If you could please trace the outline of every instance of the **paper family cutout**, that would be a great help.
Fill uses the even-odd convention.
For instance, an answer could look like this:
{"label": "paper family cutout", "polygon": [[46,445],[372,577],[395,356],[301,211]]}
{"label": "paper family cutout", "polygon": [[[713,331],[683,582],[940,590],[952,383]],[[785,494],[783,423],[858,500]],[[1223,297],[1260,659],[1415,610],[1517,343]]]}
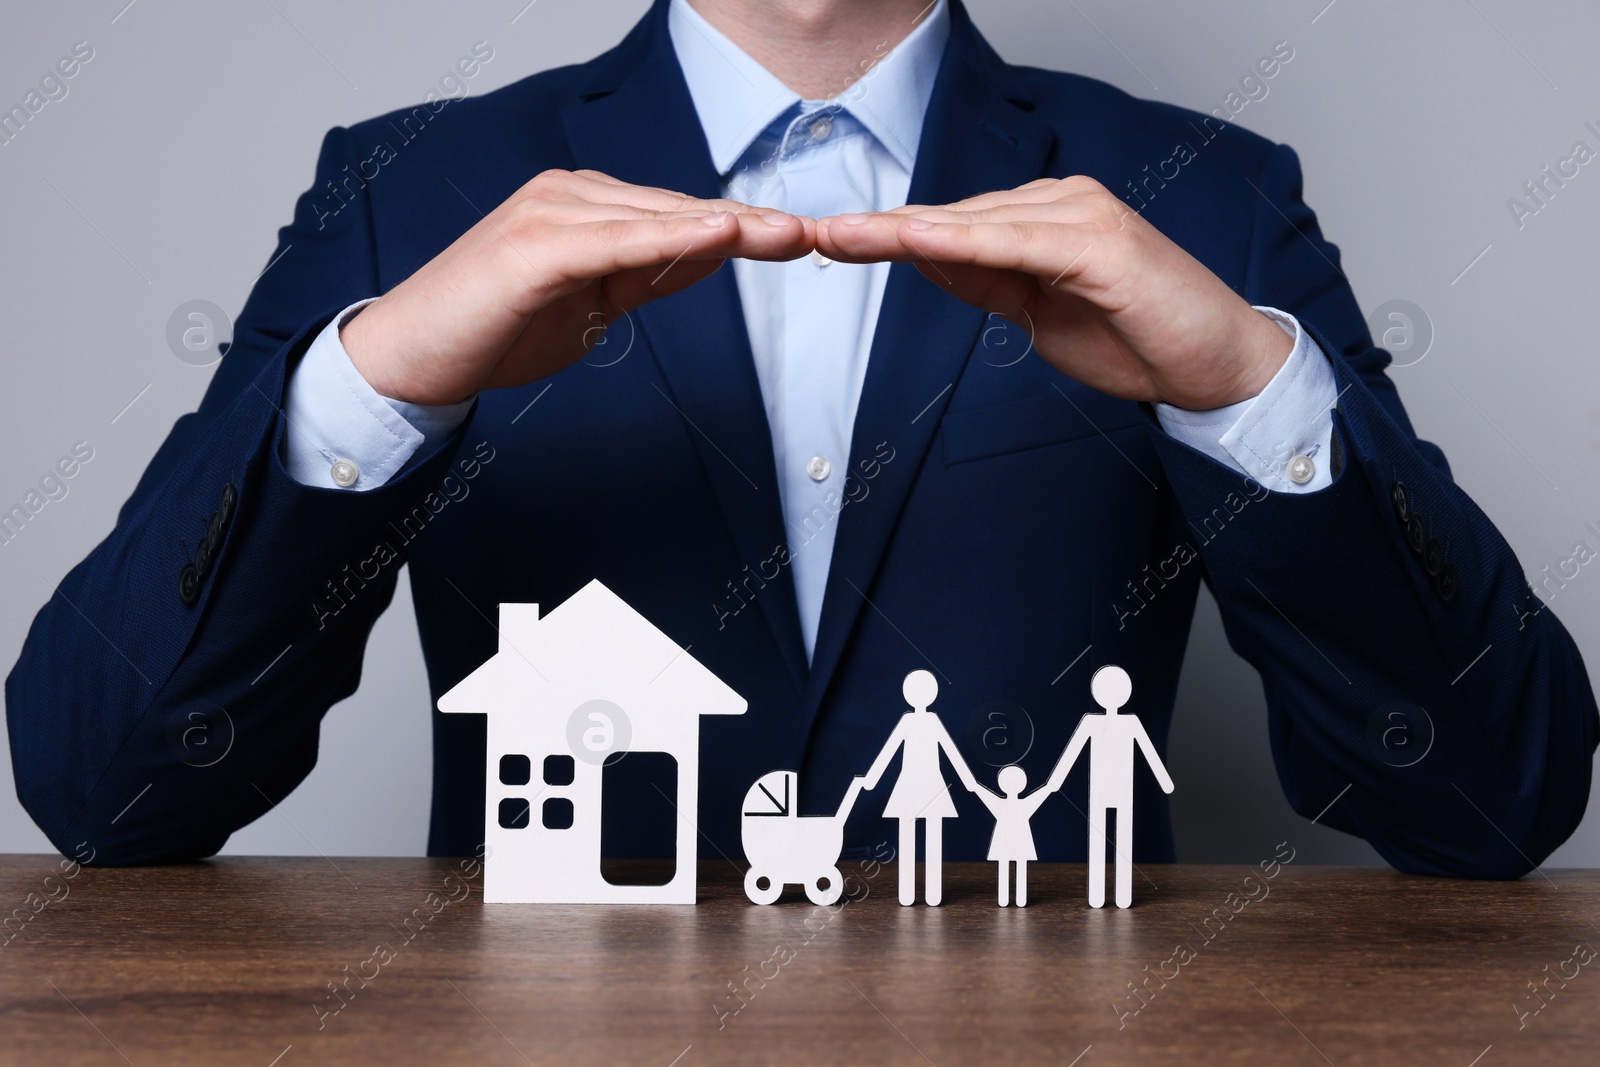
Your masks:
{"label": "paper family cutout", "polygon": [[[744,714],[747,702],[603,584],[594,580],[541,619],[536,604],[500,604],[497,653],[438,699],[440,712],[486,714],[488,722],[485,802],[486,848],[485,903],[695,903],[699,716]],[[1090,691],[1104,713],[1084,715],[1046,784],[1026,794],[1027,776],[1019,765],[1000,768],[997,791],[977,781],[932,706],[938,695],[937,679],[922,669],[906,675],[901,692],[909,705],[866,774],[853,778],[834,816],[799,815],[797,772],[773,770],[753,783],[742,804],[741,837],[749,863],[744,890],[754,904],[773,904],[788,884],[800,884],[815,905],[835,904],[845,888],[839,865],[846,819],[861,791],[876,789],[897,753],[902,763],[883,815],[899,822],[898,880],[901,905],[915,902],[916,822],[925,823],[924,901],[933,906],[942,900],[942,820],[959,816],[941,770],[940,754],[996,818],[988,858],[998,864],[998,904],[1006,907],[1014,868],[1016,906],[1027,905],[1026,865],[1036,858],[1030,819],[1048,796],[1059,790],[1086,745],[1090,749],[1088,903],[1104,906],[1107,815],[1116,812],[1116,905],[1128,908],[1132,897],[1132,814],[1135,747],[1144,754],[1165,793],[1174,785],[1136,715],[1118,714],[1131,695],[1131,680],[1120,667],[1107,665],[1093,675]],[[677,765],[675,867],[665,885],[613,885],[600,870],[603,769],[625,753],[663,753]]]}
{"label": "paper family cutout", "polygon": [[[1144,754],[1164,792],[1173,793],[1173,783],[1137,716],[1118,714],[1131,695],[1131,679],[1121,667],[1106,664],[1091,678],[1091,693],[1103,713],[1084,715],[1045,785],[1024,796],[1028,776],[1019,765],[1000,768],[998,792],[979,784],[937,714],[929,709],[939,693],[936,678],[922,669],[907,675],[901,692],[912,708],[902,716],[865,777],[853,779],[837,815],[822,821],[837,828],[831,836],[813,835],[805,848],[818,851],[825,843],[835,846],[830,856],[807,850],[802,871],[831,869],[835,878],[844,820],[862,788],[875,789],[897,752],[902,756],[900,773],[883,813],[899,822],[899,848],[897,855],[899,902],[907,907],[915,902],[916,820],[924,820],[924,900],[933,906],[942,900],[942,819],[958,817],[939,762],[942,751],[961,781],[994,815],[996,822],[987,858],[998,863],[997,904],[1008,906],[1012,868],[1016,879],[1015,906],[1027,904],[1026,867],[1036,856],[1030,820],[1046,798],[1060,789],[1086,745],[1090,750],[1088,901],[1096,909],[1105,905],[1106,816],[1116,812],[1115,903],[1124,909],[1132,903],[1133,782],[1135,747]],[[762,784],[782,776],[785,786],[793,784],[794,772],[771,773],[752,787],[742,827],[746,852],[753,865],[775,866],[765,834],[756,831],[761,861],[752,852],[750,801]],[[781,895],[782,881],[771,880],[757,892],[754,866],[746,883],[747,896],[757,904],[771,904]],[[807,893],[814,903],[824,903],[808,884]],[[783,880],[806,882],[803,875]]]}

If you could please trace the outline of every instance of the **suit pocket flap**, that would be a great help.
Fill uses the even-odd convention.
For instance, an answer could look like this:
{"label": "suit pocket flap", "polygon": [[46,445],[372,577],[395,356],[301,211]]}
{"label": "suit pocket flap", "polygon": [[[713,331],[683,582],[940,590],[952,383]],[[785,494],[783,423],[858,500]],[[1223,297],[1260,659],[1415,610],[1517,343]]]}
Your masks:
{"label": "suit pocket flap", "polygon": [[946,466],[1054,445],[1141,425],[1146,421],[1135,402],[1119,400],[1079,386],[1070,398],[1057,392],[973,409],[948,412],[940,422]]}

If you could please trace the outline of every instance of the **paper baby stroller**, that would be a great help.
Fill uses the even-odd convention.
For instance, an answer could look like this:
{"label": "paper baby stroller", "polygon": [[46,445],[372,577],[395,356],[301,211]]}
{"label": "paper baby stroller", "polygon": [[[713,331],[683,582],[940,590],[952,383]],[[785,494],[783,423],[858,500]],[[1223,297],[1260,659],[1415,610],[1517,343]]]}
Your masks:
{"label": "paper baby stroller", "polygon": [[824,906],[834,904],[843,893],[844,879],[837,865],[843,845],[844,824],[864,783],[864,777],[855,776],[834,816],[798,815],[797,772],[778,769],[763,776],[747,792],[742,809],[741,836],[746,857],[751,864],[743,886],[750,901],[763,906],[777,902],[786,884],[801,884],[812,903]]}

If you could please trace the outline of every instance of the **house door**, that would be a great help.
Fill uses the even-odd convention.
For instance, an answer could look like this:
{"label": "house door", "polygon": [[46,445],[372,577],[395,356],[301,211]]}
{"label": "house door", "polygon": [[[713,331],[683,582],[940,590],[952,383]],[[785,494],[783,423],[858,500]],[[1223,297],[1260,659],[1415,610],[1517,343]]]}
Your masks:
{"label": "house door", "polygon": [[[678,763],[670,753],[626,751],[606,757],[602,770],[601,827],[601,874],[612,885],[658,886],[670,883],[676,874],[677,836],[681,828],[677,811]],[[693,828],[683,827],[684,832],[693,833]]]}

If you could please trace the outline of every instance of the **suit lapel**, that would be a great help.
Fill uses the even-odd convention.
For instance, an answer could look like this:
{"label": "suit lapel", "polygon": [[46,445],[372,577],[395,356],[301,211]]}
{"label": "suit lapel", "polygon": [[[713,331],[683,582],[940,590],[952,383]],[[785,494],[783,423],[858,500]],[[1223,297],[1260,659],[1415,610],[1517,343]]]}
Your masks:
{"label": "suit lapel", "polygon": [[[668,386],[661,403],[672,403],[684,419],[741,559],[752,573],[786,540],[770,433],[732,269],[725,268],[680,294],[648,304],[633,313]],[[611,54],[601,60],[583,100],[562,112],[564,126],[577,168],[595,169],[634,184],[658,186],[702,198],[721,197],[721,186],[667,30],[667,3],[658,3]],[[778,646],[797,691],[804,686],[806,667],[793,585],[787,567],[774,579],[763,579],[755,599]],[[726,579],[739,583],[745,575],[737,572]]]}
{"label": "suit lapel", "polygon": [[[909,264],[897,264],[890,271],[852,436],[850,470],[858,476],[876,458],[882,464],[867,496],[841,512],[814,656],[803,703],[802,737],[807,737],[841,657],[872,590],[873,579],[947,405],[985,321],[985,313],[947,295]],[[929,106],[908,197],[911,203],[938,204],[1025,183],[1043,176],[1055,138],[1052,129],[1032,115],[1028,92],[978,34],[958,0],[951,0],[951,31]],[[884,443],[894,458],[884,465],[876,451]]]}

